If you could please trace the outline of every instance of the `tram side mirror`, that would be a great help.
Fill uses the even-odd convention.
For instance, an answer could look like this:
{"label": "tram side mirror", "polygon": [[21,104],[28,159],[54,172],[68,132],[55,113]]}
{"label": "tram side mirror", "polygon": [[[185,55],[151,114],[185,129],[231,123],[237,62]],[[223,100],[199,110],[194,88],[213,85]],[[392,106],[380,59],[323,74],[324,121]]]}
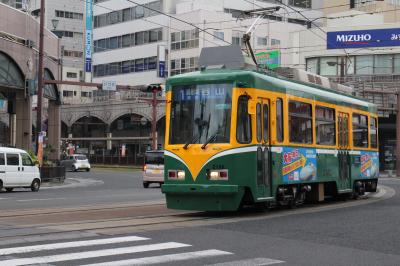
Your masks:
{"label": "tram side mirror", "polygon": [[251,115],[255,115],[256,113],[256,101],[251,99],[249,99],[248,102],[248,114]]}

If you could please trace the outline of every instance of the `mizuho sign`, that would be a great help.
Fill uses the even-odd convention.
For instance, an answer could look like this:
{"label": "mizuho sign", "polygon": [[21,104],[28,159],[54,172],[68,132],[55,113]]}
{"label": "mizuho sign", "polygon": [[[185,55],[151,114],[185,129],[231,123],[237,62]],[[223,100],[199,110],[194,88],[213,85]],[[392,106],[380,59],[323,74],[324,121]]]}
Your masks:
{"label": "mizuho sign", "polygon": [[370,47],[379,47],[396,46],[400,46],[400,28],[392,28],[388,29],[379,29],[365,30],[349,31],[327,32],[327,49],[359,48]]}

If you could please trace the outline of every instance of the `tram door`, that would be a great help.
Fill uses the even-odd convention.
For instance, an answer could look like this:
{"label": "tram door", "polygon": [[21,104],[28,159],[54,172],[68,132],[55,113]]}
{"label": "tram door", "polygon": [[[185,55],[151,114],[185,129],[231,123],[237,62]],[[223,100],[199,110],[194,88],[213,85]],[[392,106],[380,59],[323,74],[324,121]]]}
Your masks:
{"label": "tram door", "polygon": [[258,199],[262,199],[271,196],[271,170],[270,143],[270,100],[263,98],[259,98],[257,102],[256,109],[256,134],[258,146],[257,155],[257,171]]}
{"label": "tram door", "polygon": [[351,170],[349,151],[349,113],[338,113],[338,134],[339,134],[338,138],[339,144],[338,156],[339,164],[338,162],[339,170],[338,168],[339,174],[339,178],[338,189],[340,190],[351,189],[351,181],[350,168]]}

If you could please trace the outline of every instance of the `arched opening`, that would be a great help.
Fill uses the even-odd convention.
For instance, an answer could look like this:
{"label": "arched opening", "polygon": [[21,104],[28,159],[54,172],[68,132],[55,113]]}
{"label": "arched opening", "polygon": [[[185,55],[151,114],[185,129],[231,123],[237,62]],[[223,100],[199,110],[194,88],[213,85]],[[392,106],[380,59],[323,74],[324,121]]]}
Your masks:
{"label": "arched opening", "polygon": [[0,87],[23,89],[25,88],[25,78],[22,71],[21,71],[19,67],[11,57],[6,54],[2,52],[0,52]]}
{"label": "arched opening", "polygon": [[82,153],[87,155],[94,154],[103,154],[105,150],[106,146],[106,140],[95,140],[97,139],[90,140],[86,138],[103,138],[106,136],[107,124],[100,119],[96,117],[92,116],[86,116],[81,118],[74,122],[71,128],[73,138],[78,138],[78,140],[74,140],[70,142],[75,148],[75,153]]}
{"label": "arched opening", "polygon": [[[43,93],[46,98],[50,100],[58,101],[60,100],[59,95],[59,93],[56,84],[46,84],[44,87]],[[47,80],[55,80],[53,75],[49,69],[45,68],[44,71],[44,79]]]}
{"label": "arched opening", "polygon": [[[149,137],[151,132],[151,123],[144,117],[140,115],[136,114],[124,114],[116,119],[112,122],[110,127],[110,131],[113,137],[133,137],[138,139],[128,139],[115,141],[112,142],[112,149],[111,154],[114,156],[123,157],[123,160],[128,160],[129,162],[136,163],[142,159],[147,148],[152,142],[148,139],[139,139]],[[125,151],[123,152],[123,148]]]}

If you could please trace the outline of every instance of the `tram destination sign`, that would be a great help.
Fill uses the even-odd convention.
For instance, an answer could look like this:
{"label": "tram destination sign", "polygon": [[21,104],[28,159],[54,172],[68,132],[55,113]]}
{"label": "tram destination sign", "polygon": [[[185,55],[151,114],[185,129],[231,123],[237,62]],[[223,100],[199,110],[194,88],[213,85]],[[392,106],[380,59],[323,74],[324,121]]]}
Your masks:
{"label": "tram destination sign", "polygon": [[349,31],[345,31],[327,32],[327,49],[357,48],[372,47],[400,46],[400,28],[391,28],[387,29],[377,29],[365,30]]}

